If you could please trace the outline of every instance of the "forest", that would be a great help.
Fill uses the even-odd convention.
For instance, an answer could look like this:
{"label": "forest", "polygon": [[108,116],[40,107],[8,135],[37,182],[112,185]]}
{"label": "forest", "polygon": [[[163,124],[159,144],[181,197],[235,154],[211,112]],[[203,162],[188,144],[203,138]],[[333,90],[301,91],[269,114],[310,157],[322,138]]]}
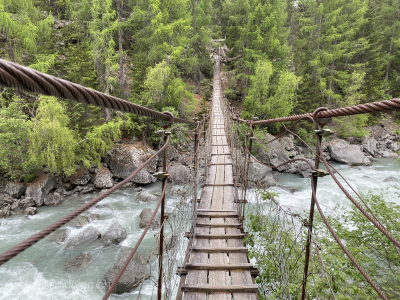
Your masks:
{"label": "forest", "polygon": [[[225,96],[239,107],[243,118],[271,118],[312,111],[321,106],[333,108],[398,97],[400,78],[400,4],[398,0],[329,0],[170,0],[166,1],[150,0],[39,1],[29,0],[0,0],[0,57],[160,111],[170,110],[177,116],[189,118],[202,111],[202,102],[211,95],[212,62],[210,55],[212,50],[225,43],[229,50],[230,63],[224,68],[232,75]],[[147,119],[84,105],[2,88],[0,112],[1,169],[11,176],[29,181],[35,171],[46,165],[51,171],[73,173],[76,166],[98,163],[103,155],[110,149],[114,140],[126,132],[151,140],[158,123]],[[379,118],[380,114],[371,116],[363,115],[342,118],[336,122],[338,133],[344,137],[366,135],[364,127]],[[268,127],[272,134],[280,128]],[[43,132],[47,132],[47,138],[42,140]],[[215,43],[213,39],[226,39]]]}

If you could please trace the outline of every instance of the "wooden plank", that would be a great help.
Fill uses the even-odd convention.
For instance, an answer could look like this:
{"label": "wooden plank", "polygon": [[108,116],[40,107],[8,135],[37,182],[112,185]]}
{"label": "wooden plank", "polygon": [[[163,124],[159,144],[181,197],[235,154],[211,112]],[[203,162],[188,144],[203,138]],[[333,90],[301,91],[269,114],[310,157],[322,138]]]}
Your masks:
{"label": "wooden plank", "polygon": [[209,285],[192,285],[184,284],[181,289],[185,292],[221,292],[230,293],[234,292],[241,293],[257,293],[258,291],[258,286],[257,284],[245,285],[228,285],[224,286],[224,285],[219,286]]}
{"label": "wooden plank", "polygon": [[[212,233],[213,229],[220,229],[218,230],[222,232],[220,233],[213,233],[207,234],[209,233],[203,234],[201,234],[196,232],[195,237],[197,239],[219,239],[223,240],[228,239],[242,239],[248,235],[247,233],[229,234],[225,234],[224,232],[224,228],[216,227],[212,227],[211,230]],[[192,234],[189,233],[185,233],[185,236],[188,237]]]}
{"label": "wooden plank", "polygon": [[229,224],[225,223],[221,224],[209,223],[204,223],[196,222],[196,226],[199,227],[205,227],[214,228],[218,227],[222,228],[226,228],[230,227],[239,228],[241,227],[241,223],[235,223]]}
{"label": "wooden plank", "polygon": [[214,252],[218,252],[237,253],[246,253],[248,252],[248,248],[246,247],[215,247],[213,248],[209,247],[203,248],[197,247],[193,247],[192,250],[194,252],[205,252],[209,253]]}
{"label": "wooden plank", "polygon": [[[250,271],[244,271],[233,270],[231,273],[232,285],[245,285],[253,283],[253,279]],[[229,257],[230,259],[230,263],[235,264],[249,263],[247,256],[247,254],[243,253],[230,253]],[[238,293],[233,293],[233,300],[254,300],[258,299],[258,295],[236,292]],[[233,239],[228,241],[228,247],[244,247],[243,240]],[[228,228],[227,231],[230,234],[235,234],[240,233],[240,230],[235,228]],[[228,222],[234,221],[230,219]]]}
{"label": "wooden plank", "polygon": [[[233,213],[226,213],[220,212],[216,213],[208,212],[198,212],[198,217],[216,218],[236,218],[238,217],[238,213],[237,212]],[[222,189],[222,187],[216,187],[213,189]]]}
{"label": "wooden plank", "polygon": [[[230,285],[229,271],[225,267],[222,269],[209,271],[209,284],[216,286],[225,286]],[[223,210],[223,187],[214,187],[214,191],[211,205],[211,209],[216,210]],[[228,258],[226,253],[210,253],[209,256],[210,258],[209,263],[213,265],[218,265],[220,264],[224,266],[228,265]],[[209,294],[209,300],[231,300],[231,294],[223,293],[216,294]],[[216,184],[224,182],[224,166],[220,165],[221,166],[217,166],[217,172],[215,182]],[[211,239],[210,242],[210,247],[226,247],[226,243],[225,240],[219,239]],[[221,235],[225,233],[225,228],[211,228],[210,235]],[[214,218],[210,221],[215,224],[221,224],[225,223],[223,218]],[[225,163],[225,157],[220,155],[217,159],[217,163]]]}
{"label": "wooden plank", "polygon": [[[189,270],[249,270],[253,269],[253,265],[251,263],[231,264],[216,264],[211,261],[211,254],[210,255],[210,263],[200,264],[202,263],[192,263],[186,264],[185,268]],[[222,257],[226,258],[226,254],[212,254],[213,255]]]}

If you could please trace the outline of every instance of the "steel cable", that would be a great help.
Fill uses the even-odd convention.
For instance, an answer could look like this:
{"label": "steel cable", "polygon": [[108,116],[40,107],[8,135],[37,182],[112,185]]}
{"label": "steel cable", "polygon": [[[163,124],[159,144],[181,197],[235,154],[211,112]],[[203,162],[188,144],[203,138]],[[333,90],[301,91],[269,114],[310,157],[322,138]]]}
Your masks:
{"label": "steel cable", "polygon": [[[0,58],[0,86],[9,87],[30,92],[35,92],[46,95],[51,95],[60,98],[68,99],[74,101],[106,108],[117,110],[164,121],[171,121],[171,116],[165,114],[145,107],[140,106],[125,100],[96,91],[74,83],[46,74],[40,72]],[[173,122],[184,123],[190,125],[196,125],[196,123],[191,121],[179,118],[173,118]]]}

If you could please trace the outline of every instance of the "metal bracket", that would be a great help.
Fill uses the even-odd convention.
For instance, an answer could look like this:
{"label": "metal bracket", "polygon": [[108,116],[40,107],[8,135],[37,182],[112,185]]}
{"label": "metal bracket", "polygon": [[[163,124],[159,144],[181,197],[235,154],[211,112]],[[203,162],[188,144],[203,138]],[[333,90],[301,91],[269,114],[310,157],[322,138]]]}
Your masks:
{"label": "metal bracket", "polygon": [[152,175],[158,179],[164,179],[169,177],[171,175],[164,172],[158,172],[156,173],[155,173]]}
{"label": "metal bracket", "polygon": [[319,135],[323,137],[327,137],[333,135],[334,133],[335,132],[329,129],[318,129],[320,130],[315,130],[314,132]]}
{"label": "metal bracket", "polygon": [[318,169],[311,171],[311,174],[314,176],[319,177],[323,177],[329,175],[329,173],[325,170],[321,169]]}

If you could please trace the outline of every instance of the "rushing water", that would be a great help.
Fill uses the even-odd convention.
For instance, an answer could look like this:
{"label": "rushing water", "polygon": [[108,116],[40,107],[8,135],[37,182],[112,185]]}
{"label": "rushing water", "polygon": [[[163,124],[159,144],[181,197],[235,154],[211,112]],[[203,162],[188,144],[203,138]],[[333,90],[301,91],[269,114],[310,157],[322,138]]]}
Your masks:
{"label": "rushing water", "polygon": [[[103,248],[99,240],[86,247],[70,251],[64,251],[62,245],[58,245],[51,241],[44,239],[19,255],[0,268],[0,299],[101,299],[104,293],[104,288],[101,281],[105,273],[115,262],[117,254],[116,247]],[[93,220],[82,228],[72,230],[71,236],[89,226],[97,227],[103,235],[113,221],[118,221],[127,231],[128,237],[121,245],[133,247],[143,231],[139,226],[139,216],[142,209],[146,207],[154,208],[157,203],[141,203],[135,199],[132,187],[118,191],[100,202],[109,205],[114,209],[102,208],[93,208],[83,215],[97,214],[101,215],[101,220]],[[30,217],[16,216],[1,221],[0,230],[0,253],[40,230],[95,196],[92,195],[68,199],[57,206],[51,207],[45,206],[38,208],[38,214]],[[370,189],[385,189],[390,200],[400,204],[397,194],[398,181],[383,182],[385,178],[392,176],[400,181],[400,168],[395,160],[381,159],[369,167],[350,167],[345,165],[335,164],[335,168],[351,183],[356,190],[366,192]],[[310,185],[310,179],[305,179],[295,174],[283,174],[278,177],[278,184],[282,186],[272,188],[279,193],[279,202],[300,212],[308,211],[311,196]],[[350,202],[336,185],[329,175],[318,180],[317,195],[323,209],[328,213],[338,204],[348,206]],[[88,268],[80,271],[68,272],[64,270],[64,262],[84,251],[89,251],[94,258]],[[154,234],[148,233],[138,251],[147,256],[154,244]],[[155,285],[149,281],[145,284],[142,292],[145,299],[149,299]],[[167,202],[167,211],[172,211],[179,200],[168,193]],[[112,295],[109,299],[137,299],[138,291],[118,296]],[[160,181],[145,187],[148,191],[154,194],[160,193],[161,187]],[[298,191],[291,192],[283,187],[294,188]]]}

